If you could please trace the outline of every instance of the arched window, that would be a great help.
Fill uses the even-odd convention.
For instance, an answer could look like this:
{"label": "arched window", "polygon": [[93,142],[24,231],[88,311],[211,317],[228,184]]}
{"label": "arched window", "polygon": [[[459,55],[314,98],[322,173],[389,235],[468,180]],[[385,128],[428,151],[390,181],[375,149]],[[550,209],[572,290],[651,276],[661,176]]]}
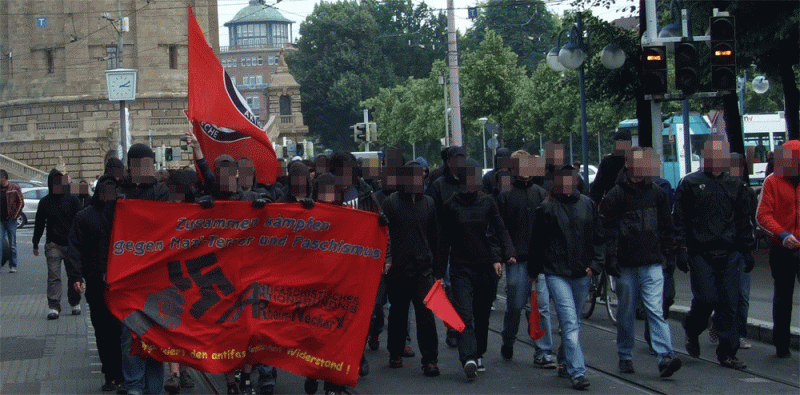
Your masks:
{"label": "arched window", "polygon": [[286,95],[282,95],[279,102],[280,104],[280,115],[290,115],[292,114],[291,105],[291,100],[290,96]]}

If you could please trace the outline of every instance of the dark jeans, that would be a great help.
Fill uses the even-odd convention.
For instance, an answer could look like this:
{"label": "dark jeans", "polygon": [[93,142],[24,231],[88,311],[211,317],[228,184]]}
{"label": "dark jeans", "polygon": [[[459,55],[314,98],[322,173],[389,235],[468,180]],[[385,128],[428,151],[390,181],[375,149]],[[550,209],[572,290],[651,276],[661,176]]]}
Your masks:
{"label": "dark jeans", "polygon": [[421,361],[423,365],[432,362],[436,363],[438,359],[438,337],[433,313],[424,305],[423,300],[434,284],[433,274],[429,271],[425,273],[411,276],[386,277],[387,292],[390,305],[388,325],[388,348],[391,358],[401,357],[405,346],[408,328],[409,306],[413,302],[416,319],[417,336],[419,347],[422,357]]}
{"label": "dark jeans", "polygon": [[123,378],[121,365],[122,359],[120,342],[121,330],[120,322],[117,319],[109,310],[104,298],[104,284],[101,282],[96,283],[87,281],[86,300],[90,308],[90,316],[92,324],[94,328],[98,353],[102,366],[101,370],[104,375],[106,380],[118,380]]}
{"label": "dark jeans", "polygon": [[719,343],[716,351],[718,359],[722,361],[728,357],[734,357],[739,347],[739,333],[736,319],[740,293],[740,277],[744,260],[742,254],[734,251],[714,258],[708,254],[691,257],[690,266],[691,287],[693,294],[692,306],[683,324],[686,334],[691,338],[696,338],[707,328],[710,315],[714,312],[714,326],[718,329]]}
{"label": "dark jeans", "polygon": [[773,343],[779,353],[785,352],[789,350],[790,342],[790,325],[792,310],[794,284],[798,276],[798,272],[800,268],[800,250],[791,250],[786,248],[773,245],[770,250],[769,257],[769,262],[774,283],[773,310],[774,331],[773,334]]}
{"label": "dark jeans", "polygon": [[466,325],[458,343],[459,357],[462,364],[473,359],[481,358],[487,349],[487,344],[490,312],[494,296],[496,292],[498,280],[491,265],[478,271],[459,265],[455,266],[451,265],[450,272],[453,298],[452,302],[455,309]]}

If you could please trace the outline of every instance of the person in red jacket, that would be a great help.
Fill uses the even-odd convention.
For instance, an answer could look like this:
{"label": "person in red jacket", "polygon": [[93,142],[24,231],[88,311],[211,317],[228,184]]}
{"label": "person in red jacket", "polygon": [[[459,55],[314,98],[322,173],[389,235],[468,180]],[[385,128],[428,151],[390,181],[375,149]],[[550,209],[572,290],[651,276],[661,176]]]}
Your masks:
{"label": "person in red jacket", "polygon": [[773,342],[776,348],[777,358],[790,358],[789,346],[790,342],[790,322],[792,311],[792,300],[795,278],[800,278],[800,215],[798,211],[800,207],[800,141],[791,139],[775,150],[775,172],[767,177],[764,182],[761,201],[759,205],[756,217],[759,226],[768,232],[772,241],[769,257],[769,261],[774,282],[773,311],[774,330],[773,335]]}
{"label": "person in red jacket", "polygon": [[17,269],[16,232],[17,226],[17,218],[21,213],[24,206],[24,201],[20,187],[16,184],[10,183],[8,173],[4,170],[0,169],[0,224],[2,224],[2,237],[8,237],[8,242],[10,251],[9,266],[10,273],[15,273]]}

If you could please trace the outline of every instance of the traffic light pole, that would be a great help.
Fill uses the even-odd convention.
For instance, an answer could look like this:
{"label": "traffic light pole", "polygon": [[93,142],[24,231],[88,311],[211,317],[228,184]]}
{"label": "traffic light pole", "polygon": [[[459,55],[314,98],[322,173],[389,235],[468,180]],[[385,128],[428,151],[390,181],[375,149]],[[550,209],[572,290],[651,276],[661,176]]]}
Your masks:
{"label": "traffic light pole", "polygon": [[[688,98],[684,98],[682,102],[684,129],[683,131],[684,135],[684,158],[685,174],[688,174],[692,172],[691,165],[691,141],[689,111],[689,103]],[[682,37],[686,38],[690,37],[690,29],[688,13],[686,9],[682,9]],[[681,147],[677,147],[679,150]]]}
{"label": "traffic light pole", "polygon": [[369,131],[369,114],[368,109],[364,109],[363,112],[364,121],[365,129],[365,136],[367,137],[365,143],[365,151],[370,151],[370,139],[368,135]]}
{"label": "traffic light pole", "polygon": [[[663,127],[661,104],[655,100],[650,101],[652,132],[652,147],[655,153],[663,158],[663,139],[662,135]],[[645,33],[645,38],[647,42],[652,43],[658,40],[657,34],[658,30],[657,23],[657,13],[656,0],[645,0],[645,8],[647,29]]]}

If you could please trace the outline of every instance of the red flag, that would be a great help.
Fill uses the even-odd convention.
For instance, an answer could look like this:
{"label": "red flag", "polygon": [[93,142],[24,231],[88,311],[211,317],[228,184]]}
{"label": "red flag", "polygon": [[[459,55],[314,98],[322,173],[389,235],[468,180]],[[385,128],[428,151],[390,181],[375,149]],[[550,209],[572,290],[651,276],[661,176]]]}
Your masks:
{"label": "red flag", "polygon": [[355,386],[383,265],[388,237],[388,229],[379,225],[377,214],[319,203],[313,209],[305,209],[298,203],[277,203],[254,209],[250,202],[219,201],[210,209],[201,209],[198,204],[121,200],[117,203],[110,244],[107,276],[109,288],[105,296],[111,312],[134,333],[139,352],[161,361],[178,362],[202,371],[217,373],[229,372],[244,364],[264,363],[303,376],[321,379],[343,385]]}
{"label": "red flag", "polygon": [[425,305],[437,316],[444,321],[445,324],[459,332],[463,332],[465,325],[463,321],[447,298],[446,294],[439,281],[435,281],[434,284],[424,300]]}
{"label": "red flag", "polygon": [[265,132],[258,126],[256,118],[232,82],[206,40],[196,20],[191,7],[189,7],[188,34],[188,107],[187,114],[205,156],[211,165],[219,155],[227,154],[234,158],[247,157],[253,161],[257,170],[257,182],[265,184],[274,184],[277,176],[277,161],[275,152]]}
{"label": "red flag", "polygon": [[533,340],[537,340],[543,337],[547,333],[541,329],[540,322],[540,315],[538,309],[538,301],[537,292],[534,288],[531,295],[531,312],[529,318],[529,335]]}

